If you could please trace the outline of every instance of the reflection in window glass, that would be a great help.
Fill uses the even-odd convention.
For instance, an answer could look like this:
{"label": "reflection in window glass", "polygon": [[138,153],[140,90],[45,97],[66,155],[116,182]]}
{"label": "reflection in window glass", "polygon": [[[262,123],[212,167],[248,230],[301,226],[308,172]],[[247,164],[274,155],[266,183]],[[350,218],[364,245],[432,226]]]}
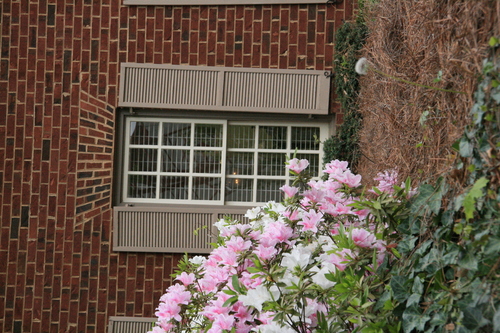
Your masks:
{"label": "reflection in window glass", "polygon": [[320,133],[320,129],[317,127],[291,127],[291,149],[294,150],[296,149],[301,150],[319,150],[320,145],[319,141]]}
{"label": "reflection in window glass", "polygon": [[254,165],[254,152],[228,152],[226,160],[226,174],[231,175],[253,175]]}
{"label": "reflection in window glass", "polygon": [[273,201],[280,202],[282,197],[281,191],[278,189],[286,183],[285,180],[257,179],[257,201],[262,202]]}
{"label": "reflection in window glass", "polygon": [[254,179],[243,179],[237,178],[235,179],[226,179],[225,197],[225,201],[238,202],[250,202],[254,201],[253,198],[253,189]]}
{"label": "reflection in window glass", "polygon": [[130,124],[130,144],[137,145],[158,145],[158,131],[159,123],[155,122],[135,122],[131,121]]}
{"label": "reflection in window glass", "polygon": [[211,201],[220,200],[221,180],[219,177],[193,177],[193,187],[192,196],[194,200],[206,200]]}
{"label": "reflection in window glass", "polygon": [[163,149],[162,152],[162,166],[161,171],[163,172],[182,173],[186,173],[190,172],[189,168],[190,164],[190,150],[185,150],[175,149],[177,150],[169,149]]}
{"label": "reflection in window glass", "polygon": [[281,153],[258,153],[258,175],[273,176],[284,176],[286,172],[285,167],[285,154]]}
{"label": "reflection in window glass", "polygon": [[157,149],[135,148],[131,148],[129,158],[130,159],[129,166],[129,171],[134,171],[151,172],[156,171],[157,163]]}
{"label": "reflection in window glass", "polygon": [[255,126],[241,125],[228,125],[228,132],[227,136],[228,136],[227,142],[228,148],[240,148],[238,149],[247,148],[255,148]]}
{"label": "reflection in window glass", "polygon": [[161,176],[160,193],[160,199],[175,199],[179,200],[188,199],[189,177],[185,176]]}
{"label": "reflection in window glass", "polygon": [[128,182],[128,198],[156,198],[156,176],[140,175],[129,175]]}
{"label": "reflection in window glass", "polygon": [[287,149],[287,127],[283,126],[259,126],[259,148],[264,149]]}
{"label": "reflection in window glass", "polygon": [[194,146],[199,147],[222,147],[223,128],[223,124],[195,124],[195,139]]}
{"label": "reflection in window glass", "polygon": [[193,173],[216,173],[218,174],[221,173],[221,151],[198,151],[194,151]]}
{"label": "reflection in window glass", "polygon": [[191,123],[168,123],[164,122],[163,125],[163,145],[172,146],[189,146],[191,139]]}

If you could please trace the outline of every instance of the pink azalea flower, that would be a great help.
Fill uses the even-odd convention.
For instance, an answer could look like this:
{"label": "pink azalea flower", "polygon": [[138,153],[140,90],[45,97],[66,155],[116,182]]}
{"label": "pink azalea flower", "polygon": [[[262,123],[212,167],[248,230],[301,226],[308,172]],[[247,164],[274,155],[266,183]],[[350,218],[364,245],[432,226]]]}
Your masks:
{"label": "pink azalea flower", "polygon": [[336,216],[348,214],[354,214],[352,211],[352,207],[346,205],[340,202],[338,202],[334,204],[336,205],[330,206],[327,207],[329,208],[325,208],[325,212],[326,212],[334,216]]}
{"label": "pink azalea flower", "polygon": [[296,187],[291,186],[287,185],[283,185],[283,186],[279,188],[284,192],[285,196],[285,198],[290,198],[296,195],[299,189]]}
{"label": "pink azalea flower", "polygon": [[351,188],[355,188],[361,185],[361,180],[362,176],[360,175],[355,175],[349,170],[347,170],[341,173],[332,173],[330,176],[334,179],[341,183],[345,184]]}
{"label": "pink azalea flower", "polygon": [[309,164],[308,160],[304,159],[298,160],[300,159],[294,158],[290,160],[289,160],[287,166],[286,164],[286,168],[287,168],[294,172],[298,174],[302,172],[305,168],[307,168]]}
{"label": "pink azalea flower", "polygon": [[290,244],[290,238],[294,237],[293,229],[284,223],[280,221],[275,221],[269,223],[266,227],[260,239],[260,243],[268,247],[273,247],[279,243],[286,243]]}
{"label": "pink azalea flower", "polygon": [[394,186],[398,181],[398,174],[397,170],[392,169],[394,170],[386,170],[386,171],[382,173],[378,173],[376,178],[374,178],[374,180],[379,181],[379,185],[376,187],[381,191],[389,194],[394,192]]}
{"label": "pink azalea flower", "polygon": [[[163,320],[159,320],[157,323],[165,332],[169,332],[174,328],[174,324],[170,322]],[[160,331],[158,332],[152,331],[155,333],[164,333]]]}
{"label": "pink azalea flower", "polygon": [[326,168],[323,172],[330,174],[335,172],[338,170],[344,171],[347,170],[348,166],[348,162],[346,161],[333,160],[325,166]]}
{"label": "pink azalea flower", "polygon": [[323,220],[323,214],[320,212],[316,212],[313,210],[311,210],[303,214],[304,215],[301,221],[296,224],[304,226],[303,227],[302,231],[307,231],[309,230],[315,233],[318,231],[317,226],[318,223]]}
{"label": "pink azalea flower", "polygon": [[294,221],[298,220],[301,212],[298,210],[294,210],[290,211],[288,210],[284,212],[283,211],[283,216],[287,217],[289,220]]}
{"label": "pink azalea flower", "polygon": [[353,252],[349,249],[344,249],[336,253],[332,254],[331,254],[326,257],[328,262],[334,264],[340,271],[344,271],[350,260],[355,256]]}
{"label": "pink azalea flower", "polygon": [[172,318],[178,321],[182,320],[180,313],[181,308],[178,304],[171,302],[167,302],[169,303],[160,303],[155,314],[159,319],[160,320],[171,320]]}
{"label": "pink azalea flower", "polygon": [[273,258],[276,253],[277,253],[277,249],[273,246],[266,246],[262,244],[259,244],[255,250],[252,252],[254,253],[262,260],[267,260]]}
{"label": "pink azalea flower", "polygon": [[219,315],[225,314],[229,314],[229,310],[230,311],[228,307],[224,307],[223,305],[226,300],[222,298],[218,298],[218,299],[213,300],[206,306],[205,307],[201,313],[202,315],[206,317],[210,320],[212,321],[216,319]]}
{"label": "pink azalea flower", "polygon": [[[151,329],[153,330],[146,332],[149,333],[164,333],[168,330],[163,329],[162,327],[156,326]],[[172,326],[173,328],[173,324],[169,324]]]}
{"label": "pink azalea flower", "polygon": [[259,285],[263,283],[264,279],[264,278],[259,277],[255,277],[256,274],[250,273],[245,271],[241,273],[241,278],[238,280],[248,289],[254,289]]}
{"label": "pink azalea flower", "polygon": [[251,312],[248,307],[244,306],[241,301],[237,301],[233,306],[233,310],[235,311],[234,317],[239,319],[240,322],[244,322],[253,320],[252,319],[252,317]]}
{"label": "pink azalea flower", "polygon": [[250,248],[252,244],[251,241],[246,241],[241,237],[237,237],[233,236],[230,240],[226,241],[226,247],[234,252],[241,252],[246,250]]}
{"label": "pink azalea flower", "polygon": [[324,191],[312,188],[312,189],[304,191],[302,194],[303,194],[304,198],[306,198],[311,202],[322,202],[325,196],[325,195]]}
{"label": "pink azalea flower", "polygon": [[356,228],[351,230],[351,235],[352,239],[356,245],[362,247],[367,248],[371,248],[374,243],[376,242],[376,238],[375,235],[364,229],[363,229]]}
{"label": "pink azalea flower", "polygon": [[215,325],[219,326],[221,329],[226,330],[230,330],[233,326],[235,320],[234,316],[227,314],[220,314],[215,317],[214,324]]}
{"label": "pink azalea flower", "polygon": [[185,272],[183,272],[175,279],[180,281],[186,286],[192,284],[195,280],[195,275],[192,273],[189,274]]}

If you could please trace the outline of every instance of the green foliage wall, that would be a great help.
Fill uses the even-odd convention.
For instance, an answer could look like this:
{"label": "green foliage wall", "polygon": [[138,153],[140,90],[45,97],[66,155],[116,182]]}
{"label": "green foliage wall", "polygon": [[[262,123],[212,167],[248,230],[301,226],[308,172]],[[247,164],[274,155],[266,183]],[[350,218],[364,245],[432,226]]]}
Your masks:
{"label": "green foliage wall", "polygon": [[362,122],[362,117],[358,111],[357,100],[359,89],[358,75],[354,69],[359,56],[360,51],[368,35],[368,31],[364,23],[360,22],[345,22],[338,30],[336,34],[336,40],[334,62],[334,79],[335,91],[341,106],[344,116],[343,123],[337,130],[337,134],[328,139],[324,144],[324,162],[327,163],[334,159],[344,160],[350,163],[351,169],[355,170],[360,154],[358,143],[359,139],[359,132]]}

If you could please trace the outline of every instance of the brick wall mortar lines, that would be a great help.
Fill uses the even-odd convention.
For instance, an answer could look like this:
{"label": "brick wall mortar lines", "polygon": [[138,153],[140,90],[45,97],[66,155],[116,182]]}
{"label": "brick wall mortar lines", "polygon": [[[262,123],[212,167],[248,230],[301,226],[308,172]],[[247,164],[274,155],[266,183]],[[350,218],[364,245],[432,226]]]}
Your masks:
{"label": "brick wall mortar lines", "polygon": [[6,0],[1,4],[0,65],[0,332],[106,332],[108,316],[151,316],[164,289],[172,282],[170,276],[180,256],[174,255],[111,252],[111,203],[115,109],[117,105],[119,66],[122,61],[237,67],[288,68],[331,70],[333,54],[333,33],[342,20],[348,20],[353,10],[352,0],[340,5],[194,6],[190,7],[168,6],[122,6],[121,1]]}

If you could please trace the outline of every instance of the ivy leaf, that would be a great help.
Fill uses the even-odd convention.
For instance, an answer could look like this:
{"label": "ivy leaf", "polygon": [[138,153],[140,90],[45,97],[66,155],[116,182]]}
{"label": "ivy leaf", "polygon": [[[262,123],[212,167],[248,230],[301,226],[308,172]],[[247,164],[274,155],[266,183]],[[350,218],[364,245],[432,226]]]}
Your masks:
{"label": "ivy leaf", "polygon": [[403,316],[403,328],[405,333],[409,333],[415,328],[419,331],[424,331],[425,326],[426,322],[430,320],[430,316],[421,313],[420,308],[415,305],[409,307],[404,311]]}
{"label": "ivy leaf", "polygon": [[412,213],[416,213],[423,216],[426,212],[426,208],[430,209],[434,214],[438,214],[441,207],[442,191],[442,186],[439,187],[439,189],[435,189],[432,185],[428,184],[424,184],[419,187],[419,193],[412,203],[411,209]]}
{"label": "ivy leaf", "polygon": [[420,294],[416,294],[414,293],[408,298],[407,303],[407,307],[409,307],[413,305],[417,305],[418,306],[420,302],[419,303],[421,296]]}
{"label": "ivy leaf", "polygon": [[485,325],[489,322],[487,319],[482,316],[482,312],[480,309],[471,307],[467,307],[463,312],[464,317],[463,320],[463,325],[467,328],[471,330],[475,330]]}
{"label": "ivy leaf", "polygon": [[415,243],[417,239],[417,237],[413,237],[411,238],[406,238],[402,240],[398,243],[397,248],[400,253],[407,253],[415,249]]}
{"label": "ivy leaf", "polygon": [[377,311],[383,307],[384,307],[384,305],[388,300],[390,303],[390,292],[386,291],[379,297],[379,298],[373,309],[373,311]]}
{"label": "ivy leaf", "polygon": [[500,306],[495,313],[493,317],[493,324],[494,332],[500,332]]}
{"label": "ivy leaf", "polygon": [[474,255],[472,251],[467,251],[463,257],[459,259],[458,264],[462,268],[475,271],[478,267],[478,261],[476,257]]}
{"label": "ivy leaf", "polygon": [[463,204],[465,214],[467,220],[470,220],[473,216],[475,209],[476,198],[477,199],[483,196],[483,192],[482,190],[487,184],[489,180],[483,176],[475,182],[473,186],[467,194],[464,199]]}
{"label": "ivy leaf", "polygon": [[418,277],[415,277],[414,282],[412,288],[412,292],[420,295],[423,293],[424,287],[423,283],[421,281],[420,277],[416,276]]}
{"label": "ivy leaf", "polygon": [[406,300],[409,296],[408,288],[407,288],[406,284],[408,280],[406,277],[402,276],[393,276],[391,280],[390,285],[392,289],[394,297],[397,301],[402,302]]}
{"label": "ivy leaf", "polygon": [[459,143],[459,152],[462,157],[468,157],[472,156],[473,147],[469,140],[466,138],[462,138]]}

